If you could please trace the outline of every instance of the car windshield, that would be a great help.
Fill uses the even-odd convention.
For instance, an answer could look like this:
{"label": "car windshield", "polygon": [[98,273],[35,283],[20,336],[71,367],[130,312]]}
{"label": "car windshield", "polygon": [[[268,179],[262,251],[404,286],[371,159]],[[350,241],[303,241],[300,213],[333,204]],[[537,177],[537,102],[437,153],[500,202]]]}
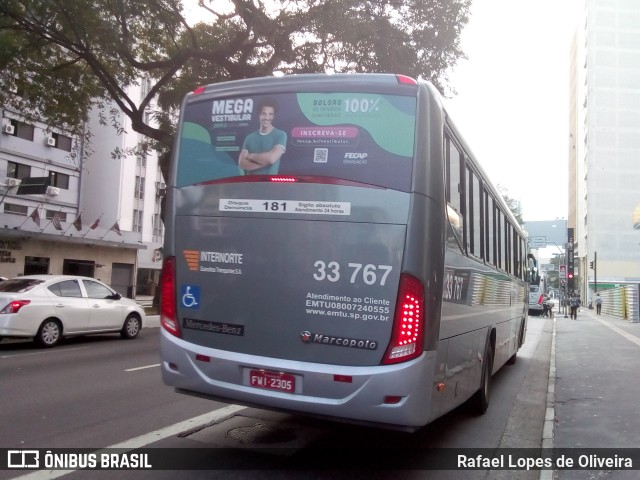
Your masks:
{"label": "car windshield", "polygon": [[19,279],[11,279],[0,283],[0,292],[21,293],[28,291],[37,285],[43,283],[43,280],[33,279]]}

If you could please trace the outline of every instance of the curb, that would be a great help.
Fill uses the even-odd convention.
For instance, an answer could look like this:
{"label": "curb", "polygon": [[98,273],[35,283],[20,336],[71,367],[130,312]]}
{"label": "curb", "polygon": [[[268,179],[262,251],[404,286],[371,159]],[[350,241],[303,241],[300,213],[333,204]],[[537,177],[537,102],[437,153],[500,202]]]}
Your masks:
{"label": "curb", "polygon": [[[557,315],[554,315],[553,322],[552,340],[550,360],[548,385],[547,392],[545,417],[541,445],[542,449],[549,449],[553,448],[553,432],[555,424],[555,392],[556,370],[556,321]],[[539,476],[539,480],[553,480],[554,470],[541,470]]]}
{"label": "curb", "polygon": [[158,315],[148,315],[145,317],[144,328],[159,328],[160,326],[160,316]]}

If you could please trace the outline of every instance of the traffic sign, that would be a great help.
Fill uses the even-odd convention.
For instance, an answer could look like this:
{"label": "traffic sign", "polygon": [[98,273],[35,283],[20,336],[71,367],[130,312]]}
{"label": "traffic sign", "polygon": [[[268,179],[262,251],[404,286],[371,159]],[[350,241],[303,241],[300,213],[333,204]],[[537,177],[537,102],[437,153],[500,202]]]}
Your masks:
{"label": "traffic sign", "polygon": [[559,268],[560,277],[562,278],[566,278],[567,274],[566,265],[560,265]]}
{"label": "traffic sign", "polygon": [[546,236],[533,236],[529,238],[529,244],[530,248],[545,248],[547,244],[546,240]]}

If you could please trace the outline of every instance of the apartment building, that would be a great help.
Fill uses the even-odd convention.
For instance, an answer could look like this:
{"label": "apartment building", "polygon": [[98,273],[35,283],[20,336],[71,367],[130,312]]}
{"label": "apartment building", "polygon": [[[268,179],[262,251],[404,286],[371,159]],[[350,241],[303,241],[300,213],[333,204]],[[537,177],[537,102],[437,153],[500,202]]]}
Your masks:
{"label": "apartment building", "polygon": [[[113,124],[105,125],[99,121],[98,111],[90,115],[87,127],[91,132],[91,146],[85,149],[85,166],[83,173],[80,203],[89,218],[104,218],[107,223],[117,220],[121,231],[130,233],[145,247],[137,250],[136,292],[145,295],[154,295],[159,279],[162,262],[162,247],[164,228],[161,218],[161,201],[166,189],[165,183],[159,166],[158,157],[156,153],[136,154],[136,147],[143,141],[143,137],[132,130],[130,119],[120,112],[116,121],[120,129],[114,128]],[[150,80],[142,80],[139,86],[131,86],[128,90],[129,98],[142,100],[147,94],[150,87]],[[153,124],[151,108],[146,114],[145,123]],[[113,156],[118,151],[124,154]]]}
{"label": "apartment building", "polygon": [[595,271],[589,267],[597,253],[597,278],[598,290],[620,285],[640,283],[640,107],[640,3],[635,0],[586,0],[571,54],[572,65],[571,90],[569,173],[570,180],[569,207],[569,227],[575,227],[575,263],[583,280],[580,290],[583,298],[591,298],[594,289]]}
{"label": "apartment building", "polygon": [[[139,140],[125,125],[125,133],[119,136],[112,127],[94,126],[92,146],[84,145],[82,140],[57,127],[38,122],[29,122],[20,113],[1,107],[0,163],[0,276],[7,277],[39,273],[54,274],[82,274],[103,280],[123,295],[133,297],[137,294],[153,294],[153,284],[159,277],[163,228],[160,219],[160,201],[164,186],[157,164],[157,158],[129,157],[114,160],[111,155],[117,145],[121,148]],[[95,118],[86,127],[92,127]]]}

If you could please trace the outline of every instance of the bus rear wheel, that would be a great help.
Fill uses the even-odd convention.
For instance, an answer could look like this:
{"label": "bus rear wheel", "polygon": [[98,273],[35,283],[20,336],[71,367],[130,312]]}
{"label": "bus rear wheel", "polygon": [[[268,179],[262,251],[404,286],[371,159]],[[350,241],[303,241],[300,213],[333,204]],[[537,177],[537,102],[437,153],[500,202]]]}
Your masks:
{"label": "bus rear wheel", "polygon": [[488,344],[484,358],[481,385],[479,389],[471,399],[471,405],[473,410],[476,414],[481,415],[487,411],[490,401],[493,361],[493,352],[490,346]]}

